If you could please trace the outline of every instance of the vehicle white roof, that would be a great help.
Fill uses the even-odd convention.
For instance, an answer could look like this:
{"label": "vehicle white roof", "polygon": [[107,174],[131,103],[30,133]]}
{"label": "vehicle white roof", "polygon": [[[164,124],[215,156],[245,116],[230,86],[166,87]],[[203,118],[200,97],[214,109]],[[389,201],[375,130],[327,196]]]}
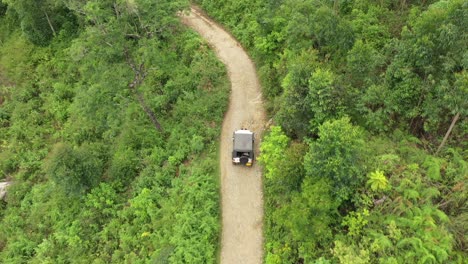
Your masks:
{"label": "vehicle white roof", "polygon": [[248,130],[236,130],[234,133],[234,150],[237,151],[252,151],[253,149],[253,132],[252,132]]}
{"label": "vehicle white roof", "polygon": [[235,134],[251,134],[251,135],[254,133],[249,130],[241,129],[242,130],[237,130],[236,129]]}

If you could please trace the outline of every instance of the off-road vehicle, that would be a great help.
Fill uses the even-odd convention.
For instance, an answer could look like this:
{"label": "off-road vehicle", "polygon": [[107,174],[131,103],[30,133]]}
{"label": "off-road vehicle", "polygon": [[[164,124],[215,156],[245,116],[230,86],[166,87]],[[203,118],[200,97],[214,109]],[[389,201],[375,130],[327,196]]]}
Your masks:
{"label": "off-road vehicle", "polygon": [[242,128],[242,129],[234,131],[233,136],[233,142],[232,161],[234,165],[241,164],[247,166],[252,166],[254,159],[254,133],[249,130]]}

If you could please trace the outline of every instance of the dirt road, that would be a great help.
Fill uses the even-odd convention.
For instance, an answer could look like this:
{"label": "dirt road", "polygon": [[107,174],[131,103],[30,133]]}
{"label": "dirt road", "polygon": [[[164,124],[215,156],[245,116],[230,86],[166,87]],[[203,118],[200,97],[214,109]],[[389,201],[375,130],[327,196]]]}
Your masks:
{"label": "dirt road", "polygon": [[212,47],[220,59],[227,67],[231,85],[231,91],[230,104],[223,123],[221,142],[221,153],[220,157],[221,167],[222,224],[221,264],[262,263],[263,251],[263,236],[262,232],[263,210],[262,177],[260,167],[254,164],[252,168],[240,166],[233,166],[231,162],[232,140],[232,134],[234,130],[243,127],[247,128],[257,133],[256,147],[258,152],[259,137],[265,123],[265,114],[262,102],[261,90],[253,63],[237,41],[220,27],[192,7],[191,13],[183,17],[183,22],[198,32]]}

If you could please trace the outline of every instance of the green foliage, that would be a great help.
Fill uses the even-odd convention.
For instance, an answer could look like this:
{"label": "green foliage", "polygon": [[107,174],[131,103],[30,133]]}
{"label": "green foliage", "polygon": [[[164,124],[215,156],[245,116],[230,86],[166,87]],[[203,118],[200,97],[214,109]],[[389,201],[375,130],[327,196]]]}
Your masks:
{"label": "green foliage", "polygon": [[265,136],[264,140],[261,145],[260,149],[261,153],[260,157],[258,159],[260,163],[264,165],[266,170],[265,177],[270,179],[273,178],[279,174],[278,171],[281,168],[277,166],[283,158],[286,149],[289,142],[289,138],[283,133],[280,127],[276,126],[271,126],[269,134]]}
{"label": "green foliage", "polygon": [[430,179],[435,180],[440,180],[441,178],[440,167],[443,160],[435,158],[436,157],[427,157],[423,165],[427,170],[427,175]]}
{"label": "green foliage", "polygon": [[306,260],[311,260],[320,256],[320,249],[325,249],[329,247],[332,237],[332,231],[331,226],[336,221],[337,215],[337,208],[338,204],[331,195],[332,185],[325,179],[313,183],[309,178],[303,182],[301,195],[297,197],[293,197],[290,208],[286,208],[285,213],[290,212],[284,215],[285,226],[290,228],[294,240],[300,242],[301,247],[298,254]]}
{"label": "green foliage", "polygon": [[342,98],[338,90],[333,87],[334,78],[333,73],[319,68],[313,72],[309,80],[309,88],[310,106],[314,116],[310,122],[312,131],[316,132],[321,124],[327,120],[339,118],[344,112],[340,98]]}
{"label": "green foliage", "polygon": [[[389,1],[337,1],[327,2],[312,0],[304,1],[288,0],[267,2],[251,1],[248,5],[234,1],[197,1],[211,14],[231,28],[255,57],[260,70],[265,94],[270,100],[270,110],[277,113],[275,117],[289,137],[300,138],[312,134],[303,124],[314,122],[313,129],[323,122],[321,115],[325,109],[324,118],[336,118],[345,115],[350,116],[355,123],[373,132],[391,132],[395,129],[403,129],[419,137],[430,134],[432,144],[438,143],[435,139],[442,136],[447,129],[453,116],[462,109],[466,100],[463,78],[466,67],[464,43],[466,39],[466,7],[462,1],[421,1],[399,4]],[[305,86],[317,66],[334,74],[332,84],[327,86],[325,95],[332,98],[332,102],[311,96],[305,90]],[[462,129],[454,132],[455,144],[463,142],[462,136],[467,120],[460,120],[459,125]],[[313,115],[318,109],[318,122]],[[244,7],[242,15],[235,13]]]}
{"label": "green foliage", "polygon": [[[269,232],[266,235],[272,243],[266,244],[267,253],[266,260],[269,263],[283,263],[289,261],[293,261],[297,256],[294,250],[298,244],[292,239],[290,230],[285,228],[286,221],[289,217],[288,210],[291,199],[293,194],[298,199],[294,206],[300,206],[301,199],[298,197],[297,192],[300,191],[305,172],[302,166],[304,156],[307,146],[304,144],[300,144],[292,142],[283,152],[282,158],[274,165],[276,169],[273,177],[265,179],[265,211],[267,230],[275,230],[275,232]],[[301,215],[298,213],[296,221],[302,222]],[[272,164],[264,164],[265,167],[272,166]],[[284,207],[281,211],[277,209]],[[301,231],[297,230],[294,232],[298,233]]]}
{"label": "green foliage", "polygon": [[331,191],[331,185],[323,179],[317,182],[312,182],[309,180],[304,180],[301,187],[301,193],[295,192],[291,194],[291,201],[283,201],[285,197],[279,202],[272,215],[268,216],[271,227],[276,233],[269,234],[269,238],[275,238],[274,242],[266,245],[267,253],[267,263],[280,263],[291,262],[299,257],[309,261],[313,260],[323,254],[327,254],[327,249],[330,245],[332,237],[332,231],[331,226],[336,221],[337,211],[337,204],[330,195]]}
{"label": "green foliage", "polygon": [[94,189],[86,196],[85,205],[89,210],[90,214],[89,217],[94,217],[98,221],[103,221],[107,217],[114,217],[119,203],[120,198],[116,192],[111,186],[106,183],[102,183]]}
{"label": "green foliage", "polygon": [[345,217],[344,218],[341,224],[343,226],[347,226],[348,228],[348,235],[354,237],[360,237],[364,227],[368,224],[369,212],[366,208],[361,212],[351,212]]}
{"label": "green foliage", "polygon": [[4,16],[7,10],[7,6],[4,2],[0,2],[0,16]]}
{"label": "green foliage", "polygon": [[328,121],[319,127],[319,140],[310,143],[310,149],[305,157],[304,166],[308,176],[314,179],[326,178],[333,186],[333,197],[340,201],[344,201],[350,198],[351,196],[363,183],[365,172],[362,162],[365,160],[364,143],[364,136],[362,130],[358,127],[352,125],[348,116],[340,119],[332,121]]}
{"label": "green foliage", "polygon": [[393,200],[389,203],[385,199],[370,210],[366,209],[349,213],[344,219],[342,225],[348,227],[346,236],[339,236],[335,238],[335,247],[333,251],[333,256],[341,261],[352,259],[372,256],[377,261],[385,263],[399,263],[407,261],[418,261],[422,259],[429,259],[436,263],[443,263],[448,261],[450,255],[454,256],[452,249],[452,238],[447,229],[448,217],[434,205],[428,191],[431,179],[426,179],[418,172],[419,168],[416,164],[407,164],[407,169],[395,168],[391,171],[392,177],[388,183],[396,187],[386,194]]}
{"label": "green foliage", "polygon": [[378,67],[382,65],[384,57],[377,51],[373,44],[367,43],[361,40],[357,40],[354,44],[353,48],[348,52],[346,68],[349,73],[351,84],[356,87],[360,87],[364,85],[378,82]]}
{"label": "green foliage", "polygon": [[[189,5],[187,1],[23,1],[4,0],[0,5],[0,176],[13,180],[5,203],[0,206],[0,259],[6,263],[204,263],[215,262],[219,236],[219,205],[215,144],[228,97],[228,88],[223,67],[199,38],[180,27],[176,13]],[[463,0],[441,1],[297,1],[215,1],[196,1],[233,32],[254,57],[259,68],[263,88],[275,125],[262,146],[261,161],[265,168],[265,262],[270,263],[459,263],[468,258],[466,251],[467,193],[466,131],[467,73],[467,6]],[[163,133],[156,131],[129,86],[135,76],[131,62],[145,70],[145,77],[138,90],[165,129]],[[431,156],[458,112],[461,117],[439,157]]]}
{"label": "green foliage", "polygon": [[378,171],[372,172],[368,175],[369,179],[367,182],[368,186],[369,184],[371,188],[373,191],[383,191],[387,190],[390,186],[389,187],[388,181],[382,171],[376,170]]}
{"label": "green foliage", "polygon": [[103,166],[102,161],[96,159],[97,153],[96,153],[86,145],[76,149],[72,148],[69,144],[58,143],[53,148],[50,159],[46,164],[45,173],[50,176],[53,181],[64,189],[68,194],[78,194],[86,191],[94,187],[100,180],[100,175],[102,174]]}
{"label": "green foliage", "polygon": [[[13,184],[9,189],[6,203],[0,205],[0,259],[6,263],[210,263],[215,262],[219,243],[219,190],[217,162],[218,146],[214,143],[219,137],[221,120],[227,107],[229,87],[224,67],[200,38],[180,25],[177,12],[189,5],[187,1],[41,1],[33,3],[8,1],[8,12],[2,18],[0,41],[0,79],[3,85],[0,89],[0,170]],[[132,62],[146,72],[137,90],[164,128],[163,133],[156,130],[129,85],[134,81],[135,73],[131,66]],[[57,13],[47,13],[55,30],[55,36],[40,10]],[[30,30],[22,30],[17,24],[27,22]],[[35,4],[38,12],[30,13]],[[45,22],[45,27],[34,28]]]}
{"label": "green foliage", "polygon": [[[468,256],[462,252],[466,246],[465,230],[461,224],[466,218],[466,153],[454,149],[466,149],[466,86],[467,7],[463,0],[445,1],[320,1],[316,0],[252,1],[201,1],[195,1],[236,35],[256,60],[271,116],[293,142],[285,149],[279,144],[275,146],[296,159],[283,159],[270,175],[273,163],[265,163],[265,235],[266,263],[402,263],[410,262],[459,263]],[[316,192],[337,202],[338,216],[319,235],[314,228],[321,214],[308,215],[309,211],[330,208],[326,203],[319,209],[308,203],[304,191],[320,183],[321,189]],[[439,157],[432,156],[457,112],[461,116],[450,136],[447,151]],[[303,167],[298,168],[298,160],[303,160]],[[309,149],[304,149],[304,141],[309,143]],[[331,237],[326,235],[327,230],[333,230]]]}
{"label": "green foliage", "polygon": [[361,264],[368,263],[370,262],[370,258],[368,250],[361,250],[357,251],[352,247],[345,244],[340,241],[336,241],[335,246],[333,250],[333,254],[338,257],[340,263],[346,264],[357,263]]}
{"label": "green foliage", "polygon": [[[36,45],[45,46],[51,42],[52,38],[59,34],[61,29],[68,31],[75,31],[77,26],[75,16],[65,5],[63,1],[42,0],[38,1],[18,1],[4,0],[8,7],[8,11],[11,11],[17,13],[22,31],[25,35],[27,39]],[[70,34],[70,32],[65,32],[65,34]]]}
{"label": "green foliage", "polygon": [[140,162],[136,153],[131,149],[127,149],[123,150],[118,150],[114,155],[112,159],[111,164],[108,171],[108,177],[114,181],[119,182],[127,182],[133,180],[137,174],[139,170],[138,166],[139,166]]}
{"label": "green foliage", "polygon": [[310,98],[309,79],[316,66],[314,62],[316,61],[316,52],[304,51],[300,54],[296,54],[286,51],[283,59],[288,66],[288,72],[282,81],[281,86],[283,87],[284,91],[281,98],[281,107],[278,112],[276,118],[288,135],[294,137],[305,137],[309,132],[309,122],[313,117],[313,113],[310,107],[311,101],[308,99]]}
{"label": "green foliage", "polygon": [[[218,241],[217,235],[220,229],[218,219],[212,216],[217,215],[219,209],[218,198],[218,187],[213,179],[213,175],[203,175],[201,170],[194,170],[185,178],[184,183],[174,189],[177,200],[173,201],[173,207],[178,208],[178,212],[175,212],[175,223],[177,227],[170,239],[175,248],[173,254],[170,259],[170,263],[198,263],[202,262],[213,263],[216,259],[216,249]],[[209,162],[212,163],[217,160],[215,158]]]}

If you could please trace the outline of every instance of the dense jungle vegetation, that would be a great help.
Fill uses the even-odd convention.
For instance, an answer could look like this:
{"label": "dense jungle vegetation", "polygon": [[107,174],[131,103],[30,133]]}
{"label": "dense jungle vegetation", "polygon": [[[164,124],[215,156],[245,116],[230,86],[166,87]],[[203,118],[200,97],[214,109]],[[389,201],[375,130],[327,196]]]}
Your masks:
{"label": "dense jungle vegetation", "polygon": [[188,1],[160,0],[111,1],[107,0],[80,1],[76,0],[1,0],[0,9],[0,179],[11,181],[6,201],[0,201],[0,263],[213,263],[217,261],[219,230],[218,142],[222,118],[228,103],[229,85],[224,67],[200,38],[180,24],[177,12],[190,6]]}
{"label": "dense jungle vegetation", "polygon": [[[466,263],[468,250],[467,231],[468,224],[467,197],[468,168],[467,164],[468,64],[468,2],[463,0],[379,0],[252,0],[196,0],[198,4],[213,17],[222,23],[240,40],[256,61],[271,116],[274,122],[261,147],[261,158],[265,171],[265,263],[297,263]],[[446,134],[448,139],[441,145]]]}

